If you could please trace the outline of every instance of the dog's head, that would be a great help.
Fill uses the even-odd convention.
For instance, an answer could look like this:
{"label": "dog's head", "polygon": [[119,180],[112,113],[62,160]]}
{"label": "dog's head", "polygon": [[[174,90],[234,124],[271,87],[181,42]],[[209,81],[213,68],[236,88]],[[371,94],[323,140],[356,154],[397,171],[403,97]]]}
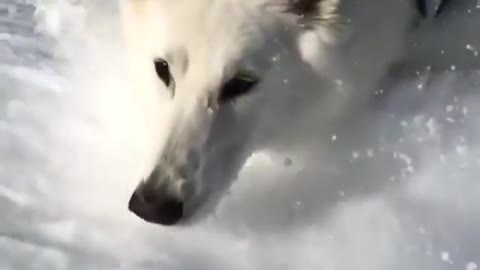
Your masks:
{"label": "dog's head", "polygon": [[[210,156],[220,153],[228,153],[216,160],[219,171],[228,164],[229,155],[235,155],[235,148],[228,148],[232,141],[245,139],[244,126],[235,125],[231,104],[256,93],[264,75],[275,61],[275,54],[284,46],[297,46],[296,40],[303,33],[314,31],[318,37],[314,40],[319,43],[326,41],[337,20],[337,0],[203,0],[199,1],[183,0],[127,0],[123,8],[124,26],[131,59],[131,65],[136,81],[135,91],[153,106],[164,106],[167,112],[158,121],[167,135],[158,152],[157,163],[146,178],[142,180],[134,192],[129,203],[129,210],[147,221],[164,225],[173,225],[187,220],[220,189],[212,185],[227,185],[229,178],[215,183],[204,172],[205,167],[211,160]],[[217,123],[221,119],[228,124],[223,126],[221,143],[211,143],[219,140]],[[282,37],[288,40],[295,42],[283,42]],[[215,177],[228,177],[220,174]]]}

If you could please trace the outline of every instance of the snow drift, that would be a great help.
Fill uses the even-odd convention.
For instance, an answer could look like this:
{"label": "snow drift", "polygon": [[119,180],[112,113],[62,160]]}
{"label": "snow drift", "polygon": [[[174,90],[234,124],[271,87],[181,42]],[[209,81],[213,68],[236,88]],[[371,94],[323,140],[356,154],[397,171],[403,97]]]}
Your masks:
{"label": "snow drift", "polygon": [[[40,1],[33,6],[22,1],[3,0],[0,6],[0,60],[0,205],[0,268],[5,269],[348,269],[459,269],[475,270],[480,262],[479,156],[477,143],[480,72],[473,70],[459,70],[460,62],[443,71],[420,70],[411,77],[396,78],[395,86],[375,91],[378,98],[369,109],[354,117],[344,130],[331,130],[330,142],[337,150],[330,163],[321,163],[314,159],[258,152],[250,158],[228,196],[221,203],[218,210],[205,221],[192,227],[165,228],[144,223],[126,210],[126,203],[144,165],[144,157],[154,142],[142,109],[125,86],[125,66],[116,18],[116,5],[110,1]],[[477,59],[476,44],[469,42],[446,51],[456,50],[470,55],[469,60]],[[442,43],[432,42],[429,52],[444,50]],[[34,16],[36,23],[23,19]],[[473,5],[469,13],[479,13]],[[473,22],[465,15],[465,24]]]}

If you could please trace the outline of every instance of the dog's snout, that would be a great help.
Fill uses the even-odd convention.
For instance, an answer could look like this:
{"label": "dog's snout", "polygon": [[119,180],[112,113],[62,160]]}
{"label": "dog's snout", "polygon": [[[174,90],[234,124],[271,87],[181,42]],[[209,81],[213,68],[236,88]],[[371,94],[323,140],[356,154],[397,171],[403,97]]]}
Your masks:
{"label": "dog's snout", "polygon": [[179,198],[173,196],[169,196],[161,198],[149,198],[145,196],[145,193],[140,190],[136,190],[132,195],[130,199],[128,207],[130,211],[134,213],[139,217],[146,221],[166,226],[170,225],[174,225],[178,223],[183,217],[184,205],[183,201]]}

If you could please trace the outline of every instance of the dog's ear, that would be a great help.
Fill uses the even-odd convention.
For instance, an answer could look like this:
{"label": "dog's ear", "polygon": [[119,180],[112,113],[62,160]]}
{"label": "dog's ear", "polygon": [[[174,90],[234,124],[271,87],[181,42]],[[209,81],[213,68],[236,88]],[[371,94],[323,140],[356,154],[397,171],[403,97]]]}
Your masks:
{"label": "dog's ear", "polygon": [[338,22],[338,12],[339,0],[286,0],[286,7],[285,11],[286,13],[295,15],[297,18],[297,23],[301,26],[309,28],[314,28],[317,26],[332,26]]}
{"label": "dog's ear", "polygon": [[[446,9],[444,8],[452,4],[453,2],[450,0],[441,0],[440,3],[437,8],[435,16],[436,17],[438,16]],[[478,8],[478,3],[477,6]]]}
{"label": "dog's ear", "polygon": [[331,44],[341,41],[344,31],[341,31],[344,24],[340,15],[340,2],[344,0],[267,0],[266,8],[271,12],[275,13],[287,25],[284,29],[296,28],[293,32],[296,36],[296,44],[299,53],[302,59],[316,69],[322,70],[324,61],[319,61],[319,59],[324,59]]}
{"label": "dog's ear", "polygon": [[[429,14],[427,7],[427,1],[425,0],[416,0],[415,3],[418,11],[422,17],[427,17]],[[451,5],[452,1],[450,0],[440,0],[437,6],[433,16],[436,17],[440,15],[445,9],[445,7]]]}

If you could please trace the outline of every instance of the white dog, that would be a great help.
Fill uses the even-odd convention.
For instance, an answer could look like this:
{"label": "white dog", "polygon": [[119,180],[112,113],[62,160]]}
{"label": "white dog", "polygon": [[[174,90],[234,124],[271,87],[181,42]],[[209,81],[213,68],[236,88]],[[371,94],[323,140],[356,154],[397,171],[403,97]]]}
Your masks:
{"label": "white dog", "polygon": [[[281,122],[293,131],[302,128],[313,137],[319,138],[343,117],[366,101],[384,75],[396,64],[401,66],[403,57],[412,39],[425,22],[439,19],[453,5],[452,1],[416,0],[142,0],[124,0],[123,17],[135,88],[149,108],[162,107],[166,112],[156,125],[167,133],[158,150],[159,154],[152,173],[136,188],[129,202],[129,209],[146,221],[164,225],[180,224],[191,221],[198,212],[214,202],[224,193],[245,159],[252,150],[265,146],[263,138],[287,136],[289,132],[277,133],[275,122]],[[322,126],[320,133],[307,130],[318,124]],[[306,116],[312,109],[316,109],[314,121]],[[294,115],[302,115],[310,122],[306,124]],[[296,146],[284,144],[280,147]]]}

